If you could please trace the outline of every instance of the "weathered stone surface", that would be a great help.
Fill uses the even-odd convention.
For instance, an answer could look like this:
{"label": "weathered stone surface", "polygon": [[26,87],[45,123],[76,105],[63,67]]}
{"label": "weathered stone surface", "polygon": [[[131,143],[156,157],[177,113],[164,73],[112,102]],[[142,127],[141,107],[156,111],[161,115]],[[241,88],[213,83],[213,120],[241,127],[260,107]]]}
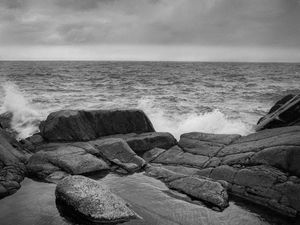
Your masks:
{"label": "weathered stone surface", "polygon": [[213,181],[213,180],[198,176],[189,176],[179,173],[174,172],[162,167],[149,166],[146,171],[147,174],[161,180],[166,183],[169,188],[182,192],[188,195],[201,200],[212,204],[222,209],[226,208],[228,205],[228,197],[226,189],[220,182]]}
{"label": "weathered stone surface", "polygon": [[57,200],[59,201],[77,214],[92,222],[107,223],[118,223],[128,221],[131,219],[136,219],[140,217],[137,214],[129,208],[127,203],[122,199],[114,194],[105,186],[98,182],[88,178],[81,176],[68,176],[58,183],[55,193]]}
{"label": "weathered stone surface", "polygon": [[213,168],[211,172],[209,177],[215,180],[222,180],[226,181],[230,183],[233,183],[235,176],[238,170],[234,168],[229,166],[224,165],[216,168]]}
{"label": "weathered stone surface", "polygon": [[197,168],[202,168],[205,163],[209,160],[209,157],[205,156],[190,154],[192,153],[185,152],[179,147],[178,146],[174,146],[165,152],[160,155],[155,159],[151,162],[165,164],[178,165],[189,166]]}
{"label": "weathered stone surface", "polygon": [[175,138],[170,133],[162,132],[149,132],[145,133],[138,134],[134,133],[124,134],[119,134],[107,136],[103,137],[103,139],[112,138],[119,138],[125,140],[130,147],[134,151],[138,154],[140,155],[154,148],[157,148],[168,149],[172,147],[177,144],[177,142]]}
{"label": "weathered stone surface", "polygon": [[86,142],[60,143],[50,143],[39,146],[39,151],[31,156],[27,165],[28,172],[33,177],[37,177],[40,179],[44,179],[54,172],[61,171],[71,174],[83,174],[108,170],[114,168],[109,166],[111,164],[120,167],[131,173],[140,169],[145,165],[145,161],[132,150],[124,140],[115,138],[110,138],[106,139],[102,139]]}
{"label": "weathered stone surface", "polygon": [[104,170],[110,169],[106,162],[99,158],[86,152],[84,149],[73,146],[67,145],[63,145],[52,151],[41,151],[35,154],[30,158],[27,166],[28,172],[32,175],[38,175],[39,178],[43,178],[47,176],[56,171],[62,170],[70,174],[82,174],[94,172]]}
{"label": "weathered stone surface", "polygon": [[229,145],[220,150],[220,151],[216,156],[221,157],[228,155],[249,152],[257,152],[262,150],[262,149],[279,146],[298,146],[300,149],[300,137],[299,139],[300,131],[300,127],[296,126],[285,128],[278,128],[267,130],[265,130],[240,138],[232,144]]}
{"label": "weathered stone surface", "polygon": [[114,139],[110,138],[108,139],[99,140],[91,141],[90,144],[92,145],[97,149],[99,154],[104,158],[114,163],[123,168],[129,172],[134,172],[138,170],[145,165],[145,161],[134,152],[124,140],[120,139]]}
{"label": "weathered stone surface", "polygon": [[180,140],[178,144],[180,147],[184,149],[184,151],[192,153],[211,157],[216,155],[220,149],[229,144],[240,137],[240,135],[236,135],[216,134],[211,134],[196,132],[190,132],[192,133],[188,133],[181,135]]}
{"label": "weathered stone surface", "polygon": [[0,127],[0,198],[1,198],[14,193],[20,188],[20,183],[24,178],[26,170],[24,165],[27,161],[27,157],[19,146],[18,142],[5,131]]}
{"label": "weathered stone surface", "polygon": [[95,139],[103,136],[116,134],[137,133],[154,132],[154,129],[150,121],[143,111],[137,110],[97,110],[91,111],[69,110],[61,110],[63,111],[54,112],[49,115],[45,121],[40,124],[40,129],[42,137],[49,141],[86,141]]}
{"label": "weathered stone surface", "polygon": [[154,148],[150,150],[143,154],[143,158],[147,163],[150,162],[156,158],[161,154],[167,150],[160,148]]}
{"label": "weathered stone surface", "polygon": [[271,187],[276,183],[280,182],[284,182],[288,179],[287,178],[284,173],[283,173],[279,170],[271,167],[261,166],[255,166],[243,169],[242,169],[238,171],[234,179],[234,183],[239,185],[251,187],[252,186],[256,186],[256,185],[264,187]]}
{"label": "weathered stone surface", "polygon": [[[298,127],[300,124],[300,102],[293,106],[283,113],[280,114],[280,120],[274,120],[262,127],[262,129],[268,129],[280,127],[293,126],[297,125]],[[267,114],[263,117],[259,119],[258,124],[259,125],[262,120],[267,117],[272,113],[274,112],[287,102],[292,99],[295,95],[290,94],[277,101]]]}

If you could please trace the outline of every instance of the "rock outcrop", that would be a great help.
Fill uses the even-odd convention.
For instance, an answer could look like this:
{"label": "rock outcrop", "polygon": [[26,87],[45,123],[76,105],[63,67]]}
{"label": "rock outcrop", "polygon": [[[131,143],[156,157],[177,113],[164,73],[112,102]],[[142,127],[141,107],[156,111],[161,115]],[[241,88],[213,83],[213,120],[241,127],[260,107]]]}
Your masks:
{"label": "rock outcrop", "polygon": [[114,224],[128,221],[132,219],[136,219],[140,217],[133,211],[129,208],[127,203],[122,199],[114,194],[105,186],[98,182],[88,178],[81,176],[68,176],[58,183],[55,192],[56,198],[60,205],[62,204],[76,214],[91,222],[104,223],[110,223]]}
{"label": "rock outcrop", "polygon": [[26,170],[25,169],[25,164],[27,160],[27,157],[22,150],[18,142],[5,131],[0,127],[0,198],[1,198],[14,193],[20,188],[20,183],[24,178]]}
{"label": "rock outcrop", "polygon": [[[300,102],[297,103],[284,112],[279,115],[278,118],[273,120],[269,123],[261,128],[261,130],[281,127],[292,126],[300,126]],[[282,106],[289,101],[295,97],[296,96],[291,94],[284,97],[275,103],[274,105],[264,117],[260,118],[257,124],[260,125],[261,121],[262,121]]]}
{"label": "rock outcrop", "polygon": [[155,151],[146,159],[152,163],[162,165],[167,169],[177,173],[184,174],[188,176],[205,176],[215,180],[222,180],[228,182],[228,189],[230,193],[260,204],[284,214],[291,216],[297,215],[300,211],[300,175],[299,171],[300,149],[300,126],[291,126],[283,128],[269,129],[246,136],[242,137],[238,135],[220,135],[197,133],[190,133],[182,135],[178,145],[171,148],[166,151]]}
{"label": "rock outcrop", "polygon": [[109,138],[107,139],[102,139],[86,142],[58,143],[50,143],[39,146],[41,150],[31,156],[27,165],[27,169],[30,176],[39,178],[40,179],[45,179],[53,173],[60,171],[66,172],[68,174],[85,174],[110,170],[122,170],[123,173],[131,173],[140,169],[145,165],[145,161],[134,152],[124,140],[116,138]]}
{"label": "rock outcrop", "polygon": [[191,176],[169,170],[161,166],[149,166],[146,170],[146,174],[161,180],[166,183],[169,188],[182,192],[194,198],[205,202],[217,207],[222,210],[228,206],[228,201],[227,186],[226,182],[222,182],[214,181],[201,176],[191,175]]}
{"label": "rock outcrop", "polygon": [[40,130],[42,137],[48,141],[54,142],[61,141],[87,141],[96,139],[103,136],[116,134],[139,133],[154,132],[153,125],[143,111],[137,110],[97,110],[91,111],[69,110],[61,110],[63,111],[54,112],[48,115],[47,119],[40,124]]}

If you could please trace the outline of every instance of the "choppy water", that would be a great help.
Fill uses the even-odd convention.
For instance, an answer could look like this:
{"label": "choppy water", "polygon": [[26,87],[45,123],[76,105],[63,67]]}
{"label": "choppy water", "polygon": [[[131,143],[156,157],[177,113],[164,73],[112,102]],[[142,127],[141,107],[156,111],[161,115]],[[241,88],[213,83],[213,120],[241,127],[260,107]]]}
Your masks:
{"label": "choppy water", "polygon": [[171,62],[74,62],[0,62],[0,97],[1,111],[12,111],[14,115],[13,125],[20,133],[20,137],[25,137],[36,131],[37,127],[31,123],[35,118],[44,119],[49,112],[61,109],[100,109],[123,108],[139,108],[144,110],[150,117],[157,131],[169,131],[177,137],[184,132],[195,131],[218,133],[236,133],[245,134],[249,133],[256,122],[272,105],[279,98],[289,93],[298,93],[300,89],[300,64],[260,63],[193,63]]}
{"label": "choppy water", "polygon": [[[237,199],[231,199],[229,207],[222,212],[216,212],[202,205],[192,203],[181,199],[183,196],[179,198],[171,197],[166,186],[161,182],[155,179],[138,174],[122,177],[110,174],[103,179],[100,179],[99,182],[106,184],[112,191],[120,196],[129,203],[132,207],[143,219],[141,220],[133,220],[122,225],[224,225],[294,225],[299,224],[299,220],[286,218],[272,212],[256,205],[246,204]],[[0,221],[1,225],[81,225],[87,224],[66,215],[55,202],[55,184],[40,183],[26,178],[22,183],[22,188],[16,193],[1,200],[0,205]]]}

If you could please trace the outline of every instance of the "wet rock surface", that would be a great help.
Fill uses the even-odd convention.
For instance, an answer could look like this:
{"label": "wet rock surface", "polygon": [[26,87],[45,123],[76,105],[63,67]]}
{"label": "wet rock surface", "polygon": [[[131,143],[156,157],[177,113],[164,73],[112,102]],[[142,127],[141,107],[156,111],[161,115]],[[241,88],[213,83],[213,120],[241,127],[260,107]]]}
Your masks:
{"label": "wet rock surface", "polygon": [[150,163],[162,165],[172,171],[190,176],[200,175],[208,177],[214,180],[222,180],[228,182],[228,191],[233,194],[262,205],[289,216],[296,216],[300,211],[299,205],[300,201],[299,191],[300,185],[299,173],[300,135],[300,126],[292,126],[290,127],[280,128],[264,130],[247,136],[241,137],[237,135],[218,135],[198,133],[191,133],[182,135],[178,146],[173,147],[162,153],[157,157],[150,160]]}
{"label": "wet rock surface", "polygon": [[131,220],[139,218],[137,214],[129,208],[127,203],[122,199],[111,192],[108,187],[104,185],[99,182],[93,180],[82,176],[68,176],[58,183],[55,192],[56,198],[59,202],[67,207],[71,210],[83,217],[87,220],[93,222],[106,223],[110,223],[114,224]]}

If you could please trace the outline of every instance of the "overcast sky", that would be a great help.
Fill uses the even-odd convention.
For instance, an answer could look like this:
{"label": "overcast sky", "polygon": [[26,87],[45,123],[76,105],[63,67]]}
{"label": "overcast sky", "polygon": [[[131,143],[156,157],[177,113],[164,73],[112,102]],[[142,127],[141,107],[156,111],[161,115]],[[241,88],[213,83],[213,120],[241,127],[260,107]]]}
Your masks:
{"label": "overcast sky", "polygon": [[300,0],[0,0],[0,59],[40,59],[129,60],[176,60],[209,61],[289,61],[300,62]]}

